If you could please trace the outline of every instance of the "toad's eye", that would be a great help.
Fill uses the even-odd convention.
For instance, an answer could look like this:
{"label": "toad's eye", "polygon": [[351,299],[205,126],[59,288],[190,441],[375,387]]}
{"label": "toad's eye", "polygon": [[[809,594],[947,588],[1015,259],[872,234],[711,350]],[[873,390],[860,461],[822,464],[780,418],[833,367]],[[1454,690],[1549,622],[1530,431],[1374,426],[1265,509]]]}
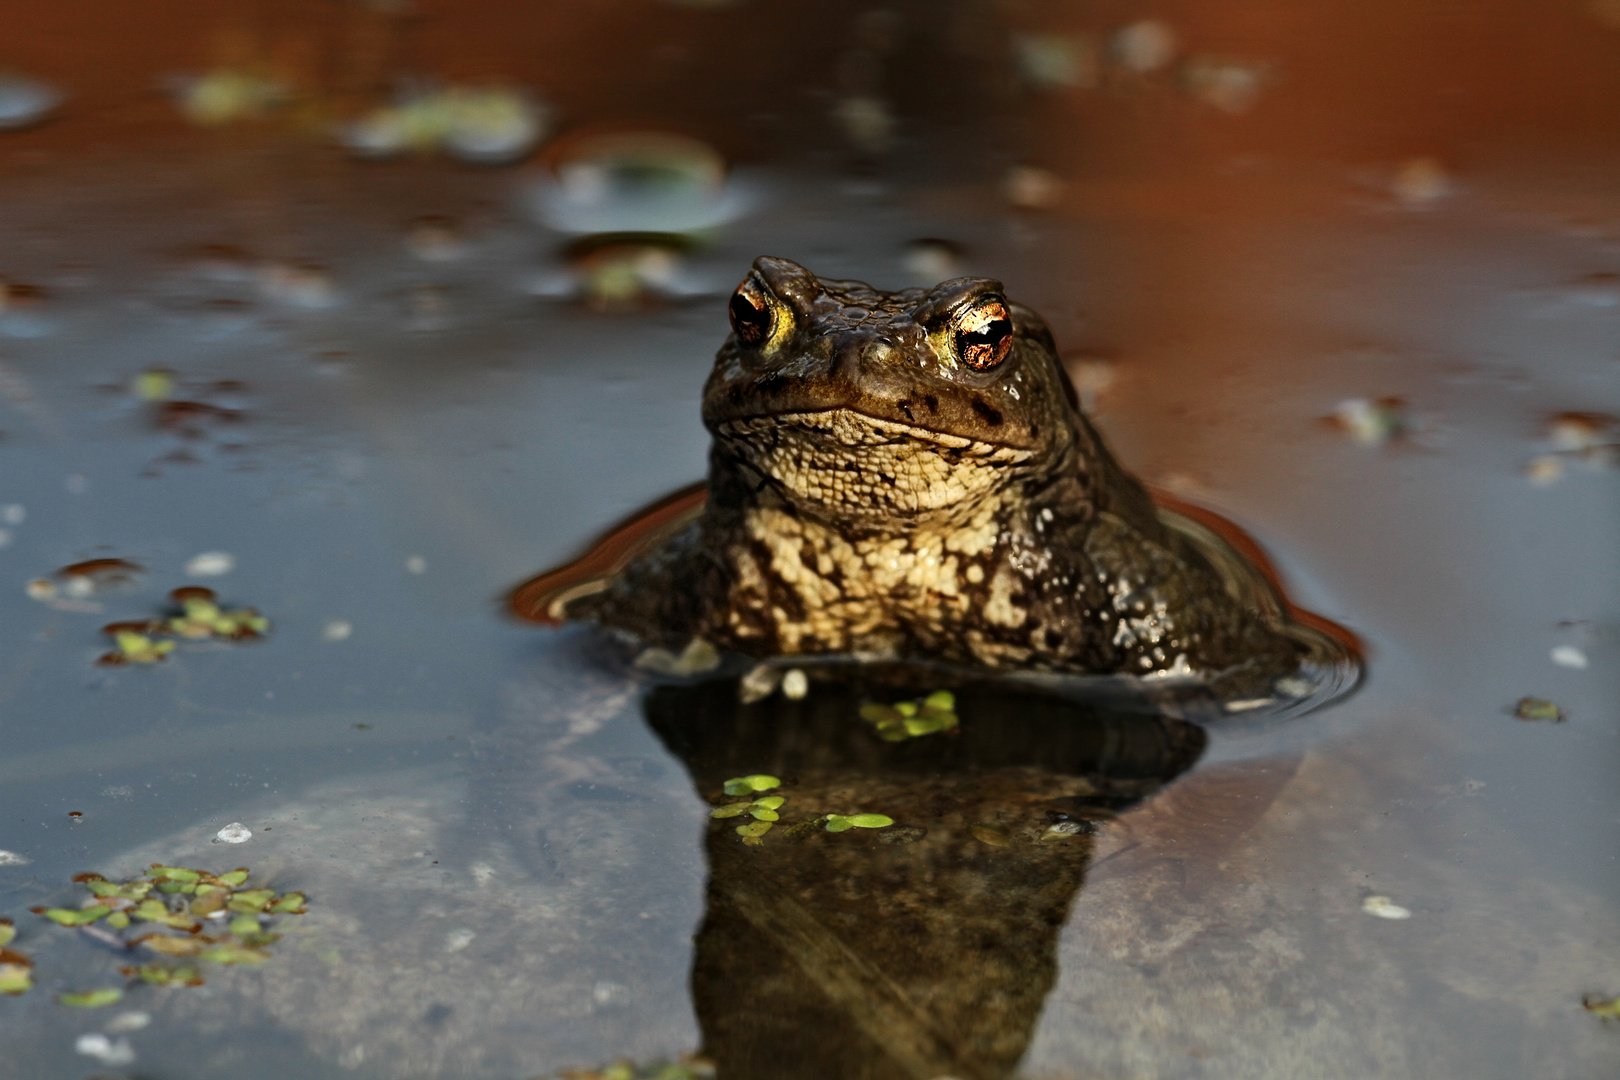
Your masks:
{"label": "toad's eye", "polygon": [[730,302],[730,317],[733,328],[739,340],[748,346],[758,346],[764,343],[770,335],[774,320],[772,303],[764,287],[751,275],[738,288]]}
{"label": "toad's eye", "polygon": [[1010,353],[1013,337],[1013,327],[1007,307],[1001,301],[991,301],[970,309],[958,316],[954,330],[955,351],[965,365],[974,371],[989,371],[1001,365]]}

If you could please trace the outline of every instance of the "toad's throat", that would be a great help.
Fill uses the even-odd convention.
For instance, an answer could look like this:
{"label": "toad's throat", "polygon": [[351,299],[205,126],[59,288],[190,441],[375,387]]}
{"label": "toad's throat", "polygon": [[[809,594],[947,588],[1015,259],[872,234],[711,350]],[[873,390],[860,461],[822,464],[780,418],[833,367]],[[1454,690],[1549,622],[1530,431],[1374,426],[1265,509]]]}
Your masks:
{"label": "toad's throat", "polygon": [[935,431],[842,408],[723,421],[716,426],[715,435],[748,468],[796,503],[863,520],[899,515],[910,517],[941,511],[968,511],[1005,485],[1010,474],[1034,458],[1032,451]]}

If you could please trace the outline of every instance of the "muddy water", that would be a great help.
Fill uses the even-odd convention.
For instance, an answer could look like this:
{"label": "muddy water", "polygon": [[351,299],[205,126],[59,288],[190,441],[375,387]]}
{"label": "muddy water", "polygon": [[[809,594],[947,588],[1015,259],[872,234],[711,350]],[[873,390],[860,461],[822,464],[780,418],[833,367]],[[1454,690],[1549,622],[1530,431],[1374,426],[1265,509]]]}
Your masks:
{"label": "muddy water", "polygon": [[[22,14],[9,63],[74,95],[41,127],[0,134],[0,275],[46,293],[0,312],[0,508],[0,671],[0,900],[39,985],[0,1004],[6,1075],[533,1077],[624,1057],[648,1063],[702,1048],[721,1061],[811,1063],[849,1075],[1095,1077],[1601,1076],[1617,1070],[1617,1036],[1580,1002],[1620,994],[1616,865],[1617,473],[1565,454],[1561,475],[1526,476],[1557,412],[1620,412],[1620,232],[1613,175],[1620,32],[1583,8],[1322,5],[1230,13],[1190,3],[1155,11],[1179,36],[1172,67],[1134,75],[1104,53],[1095,87],[1016,88],[1007,32],[1101,35],[1146,12],[905,10],[903,43],[875,49],[855,7],[805,13],[635,5],[403,16],[286,4],[62,26],[47,9]],[[1352,628],[1367,646],[1368,680],[1347,702],[1285,725],[1208,728],[1201,758],[1113,773],[1086,756],[1001,762],[1030,774],[863,775],[855,794],[944,807],[914,845],[835,835],[749,863],[709,812],[714,776],[648,715],[644,684],[579,634],[513,626],[498,615],[502,591],[703,470],[697,392],[725,325],[724,296],[751,257],[766,251],[892,288],[917,277],[910,242],[927,236],[959,246],[957,272],[993,274],[1048,317],[1122,460],[1146,479],[1231,517],[1267,545],[1299,602]],[[569,239],[534,219],[530,173],[421,159],[355,164],[294,121],[187,128],[157,80],[248,56],[282,58],[334,100],[363,100],[391,72],[510,78],[543,88],[564,131],[631,122],[701,135],[737,164],[754,208],[691,249],[678,299],[607,312],[549,291]],[[203,988],[132,988],[118,1007],[80,1012],[54,994],[118,984],[124,957],[27,912],[76,901],[73,873],[132,874],[152,862],[256,870],[312,899],[263,968],[211,971]],[[188,581],[270,616],[265,641],[187,646],[158,666],[98,667],[104,622],[151,617]],[[883,153],[852,150],[833,122],[839,54],[860,40],[876,51],[900,140]],[[1234,112],[1182,90],[1197,57],[1225,58],[1261,69],[1256,96]],[[24,584],[97,556],[141,565],[132,582],[41,602]],[[1345,399],[1401,398],[1405,434],[1370,446],[1323,422]],[[1011,164],[1039,165],[1066,182],[1045,210],[1009,207],[1001,180]],[[1098,810],[1068,849],[1020,835],[1061,797]],[[410,221],[448,216],[465,251],[447,262],[412,253]],[[170,369],[184,414],[130,394],[137,373]],[[799,778],[802,800],[832,800],[848,762]],[[77,1053],[76,1039],[111,1027],[134,1061]],[[1523,696],[1556,701],[1565,723],[1515,720]],[[208,551],[232,556],[229,573],[198,578],[186,564]],[[911,968],[896,944],[921,924],[934,936]],[[296,288],[264,266],[320,266]],[[233,821],[255,833],[240,847],[212,842]],[[1410,917],[1369,914],[1378,895]]]}

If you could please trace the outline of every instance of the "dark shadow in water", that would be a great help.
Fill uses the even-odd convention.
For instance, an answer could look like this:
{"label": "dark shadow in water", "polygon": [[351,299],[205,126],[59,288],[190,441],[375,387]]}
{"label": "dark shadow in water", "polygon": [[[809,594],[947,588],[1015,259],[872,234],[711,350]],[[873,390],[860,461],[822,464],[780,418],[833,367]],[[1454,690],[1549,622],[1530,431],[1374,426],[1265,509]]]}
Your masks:
{"label": "dark shadow in water", "polygon": [[[957,731],[885,743],[858,713],[865,702],[893,703],[942,687],[939,670],[842,664],[814,669],[808,696],[739,703],[736,678],[655,688],[645,701],[649,725],[688,768],[701,796],[720,805],[728,778],[763,772],[781,778],[781,820],[754,846],[744,845],[735,828],[750,817],[711,820],[705,844],[710,866],[706,917],[697,938],[691,988],[708,1055],[722,1079],[981,1080],[1010,1075],[1021,1057],[1056,973],[1055,943],[1090,860],[1095,823],[1159,788],[1194,764],[1206,745],[1203,728],[1118,701],[1089,704],[1001,681],[956,676]],[[888,814],[894,826],[828,833],[820,814]]]}

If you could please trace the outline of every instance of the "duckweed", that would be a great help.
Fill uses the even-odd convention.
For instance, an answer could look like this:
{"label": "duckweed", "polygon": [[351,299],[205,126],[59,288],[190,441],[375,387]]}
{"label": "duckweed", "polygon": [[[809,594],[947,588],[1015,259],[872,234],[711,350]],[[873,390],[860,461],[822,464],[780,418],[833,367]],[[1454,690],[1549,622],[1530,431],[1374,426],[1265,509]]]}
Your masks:
{"label": "duckweed", "polygon": [[1515,704],[1514,715],[1518,720],[1560,722],[1566,719],[1565,714],[1557,704],[1548,700],[1531,697],[1523,697]]}
{"label": "duckweed", "polygon": [[746,795],[769,790],[781,786],[781,780],[773,776],[762,774],[755,774],[747,776],[730,779],[724,782],[723,789],[725,794],[733,796]]}
{"label": "duckweed", "polygon": [[[157,956],[228,965],[257,965],[271,958],[266,948],[282,936],[267,929],[265,920],[307,912],[307,900],[301,891],[282,894],[267,888],[243,889],[251,872],[243,867],[217,876],[202,870],[153,864],[141,878],[124,883],[112,882],[98,874],[80,874],[73,880],[86,886],[97,902],[81,909],[35,908],[35,912],[63,926],[85,926],[104,919],[103,926],[119,931],[141,923],[137,933],[121,939],[126,947],[138,947]],[[203,983],[196,964],[148,964],[120,969],[124,975],[152,985],[181,986]],[[0,992],[20,992],[30,985],[25,957],[7,965],[13,955],[0,950]],[[62,1003],[84,1007],[112,1002],[90,1000],[108,992],[99,990],[80,995],[62,995]],[[222,933],[203,933],[210,923],[219,925]],[[154,926],[181,933],[165,933]]]}
{"label": "duckweed", "polygon": [[0,919],[0,948],[7,946],[15,939],[16,931],[14,924],[8,919]]}
{"label": "duckweed", "polygon": [[125,991],[118,988],[102,988],[80,993],[59,993],[57,1000],[62,1005],[79,1008],[96,1008],[110,1006],[122,1000]]}
{"label": "duckweed", "polygon": [[175,638],[191,641],[212,640],[243,640],[261,637],[269,631],[270,621],[251,608],[221,609],[213,590],[198,586],[189,586],[172,590],[170,599],[180,610],[163,618],[112,623],[102,631],[114,639],[115,649],[101,656],[98,662],[105,665],[119,665],[133,663],[154,664],[164,660],[177,648]]}
{"label": "duckweed", "polygon": [[894,820],[886,815],[870,813],[862,813],[854,815],[829,814],[825,816],[825,829],[829,832],[841,832],[853,828],[876,829],[885,828],[894,824]]}
{"label": "duckweed", "polygon": [[33,986],[31,974],[32,961],[22,955],[5,950],[0,950],[0,993],[15,995],[24,993]]}
{"label": "duckweed", "polygon": [[898,702],[891,705],[870,702],[861,706],[860,717],[874,726],[879,737],[886,741],[897,742],[910,738],[953,730],[960,724],[955,711],[955,695],[947,690],[937,690],[923,698]]}
{"label": "duckweed", "polygon": [[1607,1001],[1596,995],[1588,995],[1583,997],[1582,1004],[1586,1010],[1595,1014],[1605,1021],[1620,1019],[1620,995]]}

